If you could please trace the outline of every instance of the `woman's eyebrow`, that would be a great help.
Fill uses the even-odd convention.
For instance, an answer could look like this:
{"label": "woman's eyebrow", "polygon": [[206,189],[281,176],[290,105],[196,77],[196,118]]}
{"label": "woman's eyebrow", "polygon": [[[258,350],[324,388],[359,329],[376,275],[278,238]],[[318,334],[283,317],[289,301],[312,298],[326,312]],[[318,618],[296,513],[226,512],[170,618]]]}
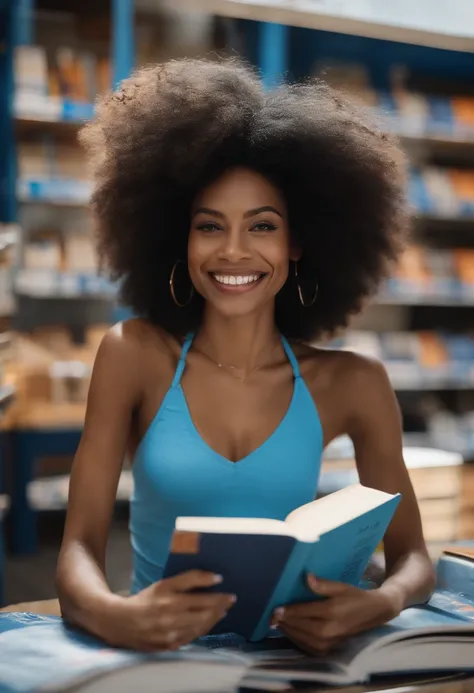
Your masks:
{"label": "woman's eyebrow", "polygon": [[276,214],[281,217],[283,216],[276,208],[266,205],[268,206],[264,206],[253,209],[248,211],[244,214],[244,218],[248,218],[252,216],[255,216],[260,213],[265,212],[272,212]]}
{"label": "woman's eyebrow", "polygon": [[213,209],[205,207],[199,207],[193,212],[192,217],[196,216],[196,215],[201,213],[219,217],[221,218],[225,217],[223,213]]}

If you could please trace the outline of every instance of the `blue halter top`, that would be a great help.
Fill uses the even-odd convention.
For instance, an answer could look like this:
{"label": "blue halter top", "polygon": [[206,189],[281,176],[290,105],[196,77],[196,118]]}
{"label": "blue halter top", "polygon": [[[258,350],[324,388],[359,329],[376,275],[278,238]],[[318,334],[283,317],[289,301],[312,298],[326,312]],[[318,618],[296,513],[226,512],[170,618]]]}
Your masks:
{"label": "blue halter top", "polygon": [[265,442],[238,462],[232,462],[216,452],[204,441],[194,425],[181,384],[187,354],[192,344],[193,334],[185,340],[172,384],[137,450],[133,464],[134,489],[130,509],[130,529],[133,552],[133,576],[131,592],[135,593],[161,579],[168,554],[175,521],[178,516],[207,516],[254,517],[284,520],[291,511],[316,497],[323,446],[323,435],[319,416],[313,399],[300,373],[298,362],[287,340],[282,336],[282,344],[293,369],[294,387],[292,399],[285,415],[278,426]]}

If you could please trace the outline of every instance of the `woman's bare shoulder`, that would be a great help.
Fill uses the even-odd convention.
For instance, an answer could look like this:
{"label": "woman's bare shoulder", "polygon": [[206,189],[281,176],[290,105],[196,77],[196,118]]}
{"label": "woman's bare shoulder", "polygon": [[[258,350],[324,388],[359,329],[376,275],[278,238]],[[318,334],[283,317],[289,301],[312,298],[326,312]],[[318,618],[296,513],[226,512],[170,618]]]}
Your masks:
{"label": "woman's bare shoulder", "polygon": [[294,347],[295,354],[300,362],[301,371],[308,383],[324,381],[343,390],[347,389],[354,393],[354,388],[363,387],[367,389],[366,394],[374,388],[386,387],[387,377],[383,363],[373,358],[351,351],[300,344]]}
{"label": "woman's bare shoulder", "polygon": [[140,318],[134,318],[116,324],[107,330],[101,342],[97,355],[96,365],[106,361],[109,367],[126,368],[135,369],[150,357],[157,366],[162,361],[167,363],[170,359],[174,359],[180,348],[178,340],[150,322]]}

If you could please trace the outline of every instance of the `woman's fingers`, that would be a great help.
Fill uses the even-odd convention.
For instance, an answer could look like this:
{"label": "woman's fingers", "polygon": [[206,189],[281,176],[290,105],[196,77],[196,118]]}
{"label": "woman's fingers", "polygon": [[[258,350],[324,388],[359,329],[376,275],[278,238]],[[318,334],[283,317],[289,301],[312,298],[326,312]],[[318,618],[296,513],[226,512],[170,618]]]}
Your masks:
{"label": "woman's fingers", "polygon": [[222,576],[210,572],[194,570],[180,574],[174,577],[162,580],[155,585],[156,589],[161,592],[165,591],[170,592],[185,592],[196,589],[215,586],[222,582]]}
{"label": "woman's fingers", "polygon": [[305,651],[320,655],[325,654],[336,646],[338,642],[337,637],[325,637],[300,624],[297,626],[293,625],[286,625],[282,627],[282,632],[294,642],[299,647]]}
{"label": "woman's fingers", "polygon": [[183,609],[188,610],[195,611],[211,609],[230,609],[236,602],[236,595],[216,593],[214,594],[184,594],[177,597],[182,605]]}

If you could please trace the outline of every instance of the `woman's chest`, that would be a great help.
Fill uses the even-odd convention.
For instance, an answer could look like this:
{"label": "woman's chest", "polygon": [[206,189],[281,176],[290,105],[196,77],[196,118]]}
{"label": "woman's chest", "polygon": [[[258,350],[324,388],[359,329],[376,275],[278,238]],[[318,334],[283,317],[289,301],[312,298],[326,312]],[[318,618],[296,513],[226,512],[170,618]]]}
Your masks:
{"label": "woman's chest", "polygon": [[168,409],[166,416],[170,416],[169,400],[178,401],[182,421],[186,420],[195,437],[200,438],[211,450],[230,462],[237,463],[250,455],[276,433],[295,408],[295,382],[290,372],[282,374],[286,377],[255,377],[248,381],[242,381],[223,372],[211,369],[206,376],[200,373],[198,378],[186,372],[180,381],[178,387],[163,391],[159,384],[147,383],[138,421],[138,439],[143,438],[157,416],[162,416],[164,410]]}
{"label": "woman's chest", "polygon": [[279,435],[287,418],[291,416],[294,402],[294,381],[274,384],[270,381],[245,383],[225,376],[215,378],[215,382],[208,381],[204,387],[195,386],[191,380],[183,383],[182,390],[189,416],[197,433],[211,449],[230,462],[237,464],[248,457],[262,446],[273,436]]}
{"label": "woman's chest", "polygon": [[[177,392],[166,400],[160,414],[142,441],[134,463],[137,500],[157,509],[166,508],[173,514],[248,516],[283,518],[297,506],[313,500],[317,491],[322,450],[321,437],[316,426],[305,427],[296,420],[287,419],[257,447],[236,462],[212,447],[199,432],[185,409],[181,405],[182,392]],[[228,438],[223,439],[224,444],[228,444]]]}

